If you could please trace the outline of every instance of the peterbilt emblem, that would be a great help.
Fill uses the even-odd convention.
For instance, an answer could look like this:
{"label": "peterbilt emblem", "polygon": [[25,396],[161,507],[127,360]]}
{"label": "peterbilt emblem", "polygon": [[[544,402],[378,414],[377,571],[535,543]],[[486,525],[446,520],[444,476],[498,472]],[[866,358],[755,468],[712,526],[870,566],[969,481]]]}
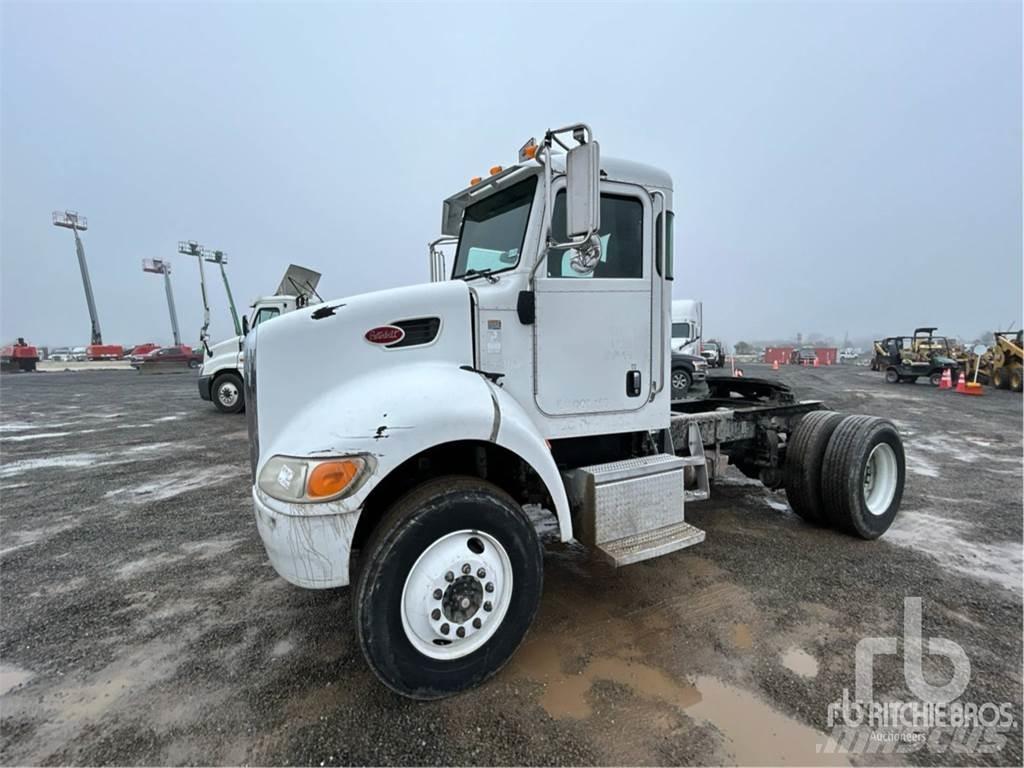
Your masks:
{"label": "peterbilt emblem", "polygon": [[387,325],[376,327],[369,330],[365,333],[364,338],[369,342],[374,344],[387,345],[399,342],[404,338],[405,334],[404,330],[400,327]]}

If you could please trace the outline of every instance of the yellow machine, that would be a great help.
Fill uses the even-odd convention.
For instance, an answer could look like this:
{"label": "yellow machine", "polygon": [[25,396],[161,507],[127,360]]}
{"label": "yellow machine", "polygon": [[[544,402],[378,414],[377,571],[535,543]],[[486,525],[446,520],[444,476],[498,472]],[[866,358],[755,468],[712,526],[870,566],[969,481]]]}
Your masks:
{"label": "yellow machine", "polygon": [[1024,351],[1022,343],[1022,330],[1017,332],[1007,331],[997,331],[993,333],[995,341],[990,351],[991,358],[989,366],[989,380],[993,386],[1003,389],[1011,389],[1017,392],[1021,392],[1024,379]]}

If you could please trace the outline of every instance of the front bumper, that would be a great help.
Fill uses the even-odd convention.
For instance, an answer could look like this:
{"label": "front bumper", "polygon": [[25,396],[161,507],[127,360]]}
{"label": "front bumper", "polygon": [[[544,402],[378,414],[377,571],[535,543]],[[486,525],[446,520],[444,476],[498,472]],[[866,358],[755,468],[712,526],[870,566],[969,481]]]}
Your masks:
{"label": "front bumper", "polygon": [[[283,508],[305,508],[310,505],[290,505],[276,502],[282,509],[270,507],[271,502],[253,486],[253,505],[258,530],[271,564],[279,575],[290,583],[300,587],[318,589],[349,585],[349,563],[352,539],[359,513],[318,514],[289,514]],[[317,505],[318,512],[329,505]]]}
{"label": "front bumper", "polygon": [[204,376],[200,375],[198,379],[198,388],[201,399],[208,401],[212,400],[212,376]]}

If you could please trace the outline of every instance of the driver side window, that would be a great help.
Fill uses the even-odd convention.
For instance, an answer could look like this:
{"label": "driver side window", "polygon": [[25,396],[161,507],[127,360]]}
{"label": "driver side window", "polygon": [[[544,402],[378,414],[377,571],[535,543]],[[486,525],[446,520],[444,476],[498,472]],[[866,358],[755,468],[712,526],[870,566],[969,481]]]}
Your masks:
{"label": "driver side window", "polygon": [[[547,255],[547,276],[554,278],[643,278],[643,205],[637,198],[602,193],[600,219],[601,258],[595,269],[588,273],[579,273],[570,265],[576,249],[568,248],[550,248]],[[566,196],[564,190],[557,193],[554,204],[552,219],[552,237],[556,242],[566,240]]]}
{"label": "driver side window", "polygon": [[252,324],[253,328],[261,323],[278,316],[280,314],[280,310],[275,307],[262,307],[257,313]]}

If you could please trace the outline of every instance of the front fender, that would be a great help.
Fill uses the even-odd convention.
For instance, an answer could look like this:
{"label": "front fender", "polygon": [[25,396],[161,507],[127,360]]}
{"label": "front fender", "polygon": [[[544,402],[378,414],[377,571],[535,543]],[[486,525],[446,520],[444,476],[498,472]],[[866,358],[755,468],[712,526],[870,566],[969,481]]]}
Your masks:
{"label": "front fender", "polygon": [[545,441],[516,400],[479,374],[437,361],[424,361],[395,368],[377,370],[344,380],[295,412],[278,436],[260,448],[259,470],[272,455],[305,456],[356,454],[372,454],[376,470],[352,496],[330,503],[282,505],[282,513],[316,515],[358,512],[373,489],[396,468],[410,458],[434,446],[459,441],[492,442],[512,452],[530,465],[542,480],[553,502],[562,540],[572,539],[572,527],[568,500],[558,470]]}

